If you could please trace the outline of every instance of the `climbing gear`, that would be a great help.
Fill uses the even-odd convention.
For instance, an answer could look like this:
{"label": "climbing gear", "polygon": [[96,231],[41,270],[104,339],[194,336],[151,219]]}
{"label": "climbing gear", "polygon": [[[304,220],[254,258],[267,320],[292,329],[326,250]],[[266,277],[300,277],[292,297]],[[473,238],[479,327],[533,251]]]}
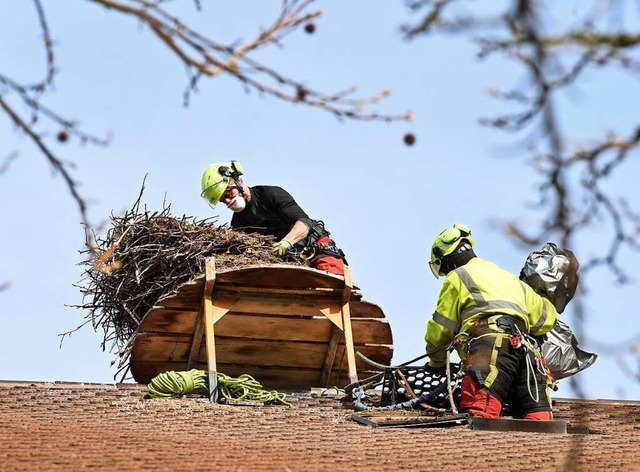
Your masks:
{"label": "climbing gear", "polygon": [[453,252],[459,246],[459,242],[463,240],[468,241],[473,248],[475,242],[470,238],[471,232],[468,226],[458,223],[444,230],[436,237],[432,245],[431,252],[431,258],[429,265],[431,271],[436,278],[446,275],[442,270],[442,259]]}
{"label": "climbing gear", "polygon": [[230,178],[237,178],[243,175],[244,169],[240,163],[236,161],[232,161],[229,163],[216,163],[208,165],[205,170],[202,177],[201,188],[202,189],[201,196],[207,200],[211,206],[215,206],[220,200],[229,185]]}
{"label": "climbing gear", "polygon": [[300,253],[300,257],[304,260],[309,260],[322,255],[342,258],[346,262],[344,253],[340,250],[330,238],[330,232],[326,230],[323,220],[316,220],[304,241],[304,247]]}
{"label": "climbing gear", "polygon": [[278,242],[277,242],[272,245],[273,251],[275,254],[281,257],[285,255],[292,247],[292,244],[285,238],[283,238],[283,239]]}
{"label": "climbing gear", "polygon": [[[553,376],[541,351],[538,341],[533,337],[523,333],[516,327],[518,332],[513,335],[510,340],[512,346],[516,349],[523,349],[533,356],[533,360],[527,355],[526,360],[528,373],[533,373],[534,370],[537,371],[547,379],[547,386],[556,392],[558,389],[557,383]],[[528,387],[529,393],[534,401],[538,401],[537,396],[531,395],[530,379],[533,377],[537,389],[537,380],[535,376],[528,375]]]}
{"label": "climbing gear", "polygon": [[347,262],[344,252],[336,246],[335,242],[330,237],[330,232],[326,230],[322,221],[318,220],[314,223],[303,243],[304,247],[298,254],[301,259],[307,261],[311,267],[326,271],[335,274],[344,275],[344,266]]}
{"label": "climbing gear", "polygon": [[[208,373],[203,370],[192,369],[184,372],[169,371],[158,375],[152,379],[148,386],[149,395],[153,398],[172,398],[192,393],[206,396],[209,394]],[[219,392],[224,399],[237,402],[246,401],[267,404],[275,404],[290,405],[286,400],[286,394],[275,391],[264,390],[261,384],[248,374],[242,374],[236,379],[222,373],[217,373],[217,380]]]}

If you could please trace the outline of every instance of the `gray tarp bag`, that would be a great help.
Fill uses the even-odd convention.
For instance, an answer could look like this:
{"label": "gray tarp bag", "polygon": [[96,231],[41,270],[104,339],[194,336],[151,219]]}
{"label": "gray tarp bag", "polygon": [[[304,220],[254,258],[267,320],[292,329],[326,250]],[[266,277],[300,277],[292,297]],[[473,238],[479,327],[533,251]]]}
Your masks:
{"label": "gray tarp bag", "polygon": [[[579,279],[578,270],[579,264],[574,254],[570,251],[559,247],[553,243],[547,243],[544,247],[529,254],[520,273],[520,279],[529,285],[539,294],[550,300],[560,314],[563,310],[575,294]],[[541,350],[553,377],[557,380],[568,377],[587,368],[595,362],[597,355],[583,351],[578,348],[578,342],[568,325],[558,319],[557,326],[545,335],[545,339],[541,346]]]}

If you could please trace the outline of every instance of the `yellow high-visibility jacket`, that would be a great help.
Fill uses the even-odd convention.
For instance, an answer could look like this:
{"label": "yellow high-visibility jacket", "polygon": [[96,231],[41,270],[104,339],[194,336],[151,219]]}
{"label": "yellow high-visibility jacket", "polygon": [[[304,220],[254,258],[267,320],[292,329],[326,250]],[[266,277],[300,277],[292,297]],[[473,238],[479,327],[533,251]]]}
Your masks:
{"label": "yellow high-visibility jacket", "polygon": [[522,320],[531,335],[542,335],[551,330],[557,322],[558,314],[552,303],[547,299],[539,295],[528,285],[509,272],[488,261],[475,257],[465,264],[448,273],[444,281],[432,319],[428,321],[425,337],[427,352],[433,352],[429,362],[432,367],[443,367],[446,362],[446,348],[453,340],[456,334],[466,332],[478,321],[492,314],[501,313],[514,316]]}

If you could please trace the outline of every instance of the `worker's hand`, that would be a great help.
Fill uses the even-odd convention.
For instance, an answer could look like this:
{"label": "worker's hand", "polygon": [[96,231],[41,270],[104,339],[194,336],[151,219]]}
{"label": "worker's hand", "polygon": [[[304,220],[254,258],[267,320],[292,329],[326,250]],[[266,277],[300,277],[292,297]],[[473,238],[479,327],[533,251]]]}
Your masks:
{"label": "worker's hand", "polygon": [[279,256],[283,256],[291,249],[292,245],[287,239],[283,238],[283,239],[273,245],[273,252]]}
{"label": "worker's hand", "polygon": [[436,367],[431,366],[428,362],[425,366],[425,371],[432,376],[438,377],[445,376],[446,374],[446,366]]}

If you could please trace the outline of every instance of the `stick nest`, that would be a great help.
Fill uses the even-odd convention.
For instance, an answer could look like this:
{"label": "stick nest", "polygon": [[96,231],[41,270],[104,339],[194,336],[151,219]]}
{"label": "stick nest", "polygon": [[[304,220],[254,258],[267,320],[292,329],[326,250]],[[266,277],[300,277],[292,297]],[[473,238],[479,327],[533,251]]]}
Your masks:
{"label": "stick nest", "polygon": [[84,323],[75,330],[90,323],[95,330],[101,328],[104,333],[102,348],[118,353],[115,362],[119,359],[119,369],[127,363],[131,345],[141,320],[158,299],[176,292],[179,286],[203,274],[207,257],[216,256],[216,268],[221,270],[276,263],[304,264],[293,256],[283,259],[273,254],[271,246],[274,241],[273,237],[235,231],[224,225],[220,226],[211,218],[200,220],[185,216],[178,218],[170,215],[170,205],[163,205],[163,210],[159,212],[139,211],[142,191],[133,207],[122,216],[110,215],[111,227],[104,238],[95,237],[96,247],[81,252],[90,256],[80,264],[86,267],[82,280],[76,285],[83,295],[82,304],[73,306],[87,311]]}

